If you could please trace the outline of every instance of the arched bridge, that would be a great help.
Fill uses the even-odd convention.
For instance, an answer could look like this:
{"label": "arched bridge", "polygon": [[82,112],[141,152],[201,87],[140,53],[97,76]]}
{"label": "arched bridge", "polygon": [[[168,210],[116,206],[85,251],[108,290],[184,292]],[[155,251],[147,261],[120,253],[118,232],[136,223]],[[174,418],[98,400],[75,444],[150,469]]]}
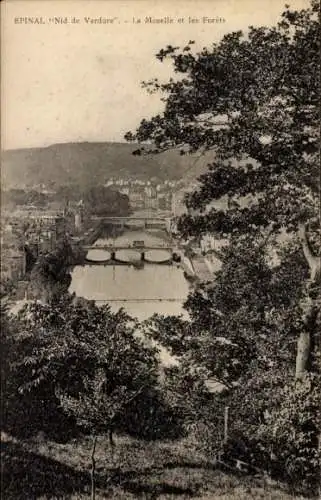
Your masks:
{"label": "arched bridge", "polygon": [[[138,241],[133,243],[123,244],[118,244],[110,243],[102,244],[84,245],[83,249],[87,254],[85,260],[88,263],[99,265],[103,265],[115,263],[124,264],[132,264],[136,262],[142,262],[154,264],[160,264],[171,263],[174,261],[178,262],[179,256],[173,251],[173,246],[167,243],[152,245],[147,245],[142,241]],[[104,258],[95,259],[93,255],[92,257],[87,253],[93,250],[104,251],[109,255]],[[152,251],[164,251],[165,255],[160,258],[159,257],[151,254]],[[117,252],[122,250],[128,250],[131,254],[127,257],[126,255],[121,257]]]}

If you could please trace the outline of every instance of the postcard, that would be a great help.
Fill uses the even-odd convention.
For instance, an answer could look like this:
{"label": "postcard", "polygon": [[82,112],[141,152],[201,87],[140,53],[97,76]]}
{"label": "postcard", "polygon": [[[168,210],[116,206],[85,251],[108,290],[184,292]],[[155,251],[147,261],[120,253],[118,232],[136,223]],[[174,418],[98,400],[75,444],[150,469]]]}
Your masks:
{"label": "postcard", "polygon": [[320,375],[319,370],[320,204],[320,107],[320,19],[316,0],[263,0],[90,0],[5,0],[1,6],[1,298],[3,340],[2,371],[3,471],[4,498],[162,498],[294,498],[317,494],[320,465]]}

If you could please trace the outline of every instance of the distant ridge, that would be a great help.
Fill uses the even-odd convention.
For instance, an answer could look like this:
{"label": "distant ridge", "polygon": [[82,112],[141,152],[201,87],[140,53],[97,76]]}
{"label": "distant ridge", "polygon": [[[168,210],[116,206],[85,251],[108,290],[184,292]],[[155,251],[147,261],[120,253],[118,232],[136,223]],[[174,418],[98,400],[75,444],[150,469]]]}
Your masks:
{"label": "distant ridge", "polygon": [[80,142],[78,143],[69,143],[55,144],[45,147],[28,148],[7,150],[1,153],[1,175],[2,189],[17,188],[30,188],[42,184],[48,188],[54,188],[59,186],[76,184],[81,187],[106,183],[110,177],[133,178],[144,180],[154,178],[158,181],[171,180],[177,180],[188,176],[189,180],[196,179],[206,168],[207,163],[213,158],[212,153],[197,160],[195,156],[187,155],[180,155],[178,150],[172,150],[157,154],[135,156],[131,153],[139,148],[139,144],[111,142]]}

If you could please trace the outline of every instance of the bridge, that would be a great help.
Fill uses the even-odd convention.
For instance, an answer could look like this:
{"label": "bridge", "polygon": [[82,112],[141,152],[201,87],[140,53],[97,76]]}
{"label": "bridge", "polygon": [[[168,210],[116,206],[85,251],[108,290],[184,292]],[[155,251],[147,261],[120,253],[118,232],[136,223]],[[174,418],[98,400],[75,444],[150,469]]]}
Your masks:
{"label": "bridge", "polygon": [[166,258],[162,260],[154,260],[145,256],[145,252],[138,252],[139,259],[135,260],[126,257],[121,259],[117,257],[116,252],[111,252],[110,257],[102,260],[98,260],[92,259],[86,255],[85,259],[85,263],[90,265],[111,265],[118,264],[129,265],[133,265],[137,267],[144,264],[159,264],[157,265],[166,264],[172,264],[174,259],[172,253]]}
{"label": "bridge", "polygon": [[[135,228],[142,229],[159,229],[166,230],[171,239],[172,217],[152,217],[149,215],[118,217],[110,216],[94,216],[90,219],[96,224],[96,231],[86,237],[81,244],[81,248],[86,254],[90,251],[97,250],[104,251],[109,254],[104,258],[97,260],[88,255],[84,259],[85,263],[98,265],[131,264],[145,263],[156,264],[167,264],[177,260],[177,256],[173,250],[174,244],[170,241],[148,245],[143,240],[131,241],[118,244],[114,241],[100,244],[95,242],[98,238],[103,225],[109,224],[122,229],[126,227],[131,229]],[[154,250],[164,250],[169,254],[162,260],[153,260],[151,255],[146,256],[145,253]],[[137,260],[134,255],[134,262],[132,257],[118,258],[116,253],[122,250],[128,250],[137,253]]]}
{"label": "bridge", "polygon": [[123,229],[126,227],[137,227],[147,229],[164,229],[170,232],[172,224],[172,218],[160,217],[151,217],[135,216],[119,217],[115,217],[93,216],[91,220],[94,222],[101,222],[105,224],[110,224],[119,227]]}
{"label": "bridge", "polygon": [[[170,264],[174,261],[177,262],[181,259],[174,251],[172,246],[168,244],[160,245],[145,245],[143,244],[138,246],[127,244],[129,245],[115,245],[111,243],[110,245],[106,244],[102,245],[84,245],[83,248],[86,252],[96,250],[102,250],[108,253],[109,255],[102,259],[97,260],[87,255],[86,254],[85,261],[88,264],[103,265],[128,264],[136,265],[145,263],[154,264]],[[147,256],[146,252],[155,250],[164,250],[168,254],[161,260],[158,259],[154,260],[151,256]],[[137,259],[133,259],[132,257],[119,258],[116,252],[120,250],[129,250],[137,254]]]}
{"label": "bridge", "polygon": [[172,253],[173,246],[168,244],[160,245],[162,244],[156,245],[148,245],[142,244],[141,246],[137,246],[128,244],[121,244],[117,245],[110,243],[111,244],[95,245],[84,245],[82,248],[86,251],[97,250],[101,250],[106,251],[112,253],[121,250],[133,250],[139,252],[143,251],[156,250],[164,250]]}
{"label": "bridge", "polygon": [[180,303],[186,300],[186,296],[181,298],[136,298],[116,298],[98,299],[94,299],[96,303],[117,302],[131,302],[135,303],[154,302],[180,302]]}

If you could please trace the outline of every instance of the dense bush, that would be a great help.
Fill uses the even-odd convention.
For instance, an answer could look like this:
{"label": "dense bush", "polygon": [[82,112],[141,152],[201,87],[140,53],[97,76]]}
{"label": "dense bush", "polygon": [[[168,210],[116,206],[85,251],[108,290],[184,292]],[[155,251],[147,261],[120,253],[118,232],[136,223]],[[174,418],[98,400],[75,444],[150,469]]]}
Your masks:
{"label": "dense bush", "polygon": [[142,339],[136,336],[136,324],[124,312],[112,313],[107,305],[100,308],[93,303],[66,294],[51,300],[48,304],[32,303],[24,307],[15,319],[4,315],[6,325],[5,349],[6,353],[3,376],[5,383],[4,391],[5,401],[3,415],[4,428],[15,435],[28,436],[42,431],[57,439],[64,439],[80,430],[91,433],[120,431],[146,439],[172,438],[180,435],[179,424],[171,407],[163,396],[159,380],[159,370],[155,348],[148,347]]}

